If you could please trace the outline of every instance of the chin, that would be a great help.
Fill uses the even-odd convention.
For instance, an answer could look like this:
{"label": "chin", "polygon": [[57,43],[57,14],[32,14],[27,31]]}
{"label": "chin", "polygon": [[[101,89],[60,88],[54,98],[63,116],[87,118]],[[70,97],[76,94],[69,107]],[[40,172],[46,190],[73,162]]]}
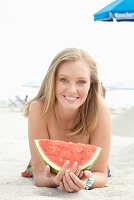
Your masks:
{"label": "chin", "polygon": [[66,105],[63,106],[64,110],[71,111],[75,111],[79,109],[81,107],[79,106],[72,106],[74,105],[70,106],[64,106]]}

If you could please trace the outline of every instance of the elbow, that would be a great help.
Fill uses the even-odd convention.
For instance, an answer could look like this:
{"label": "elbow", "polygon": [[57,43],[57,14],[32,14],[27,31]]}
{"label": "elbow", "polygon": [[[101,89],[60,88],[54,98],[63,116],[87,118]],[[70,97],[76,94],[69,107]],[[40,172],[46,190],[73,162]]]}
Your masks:
{"label": "elbow", "polygon": [[45,183],[47,182],[42,181],[44,182],[42,182],[38,180],[34,179],[34,185],[38,187],[50,187]]}
{"label": "elbow", "polygon": [[102,183],[102,187],[105,187],[107,182],[107,176]]}
{"label": "elbow", "polygon": [[41,183],[35,178],[34,179],[34,185],[38,187],[43,187]]}
{"label": "elbow", "polygon": [[34,174],[34,185],[38,187],[47,187],[47,183],[46,183],[45,179],[42,179],[42,176],[37,175],[39,174]]}
{"label": "elbow", "polygon": [[56,188],[60,186],[58,185],[57,185],[48,179],[44,179],[43,177],[43,179],[37,176],[35,176],[34,179],[34,185],[38,187],[47,187]]}
{"label": "elbow", "polygon": [[47,187],[47,182],[45,178],[44,177],[44,172],[37,172],[35,173],[34,171],[34,180],[33,181],[35,186],[40,187]]}
{"label": "elbow", "polygon": [[102,175],[101,187],[105,187],[107,182],[107,175],[108,174],[104,173]]}
{"label": "elbow", "polygon": [[101,187],[105,187],[107,182],[107,174],[104,173],[103,176],[104,174],[103,179],[102,183],[101,186]]}
{"label": "elbow", "polygon": [[91,185],[91,189],[96,188],[102,188],[106,186],[107,180],[107,175],[106,174],[101,172],[102,173],[98,172],[95,172],[94,175],[94,182],[92,186]]}

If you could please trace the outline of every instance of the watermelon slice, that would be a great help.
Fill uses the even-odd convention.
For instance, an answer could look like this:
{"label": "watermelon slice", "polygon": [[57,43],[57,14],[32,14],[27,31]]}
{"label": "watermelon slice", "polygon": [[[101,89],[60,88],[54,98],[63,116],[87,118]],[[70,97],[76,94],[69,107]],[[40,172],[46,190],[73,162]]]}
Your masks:
{"label": "watermelon slice", "polygon": [[78,165],[82,166],[82,170],[89,169],[91,168],[97,159],[101,151],[101,148],[96,146],[83,144],[79,143],[66,142],[57,140],[45,139],[41,139],[39,140],[35,140],[35,143],[40,156],[42,160],[45,164],[50,166],[51,171],[57,174],[67,159],[68,160],[70,161],[68,168],[67,169],[68,172],[71,168],[73,163],[77,161]]}

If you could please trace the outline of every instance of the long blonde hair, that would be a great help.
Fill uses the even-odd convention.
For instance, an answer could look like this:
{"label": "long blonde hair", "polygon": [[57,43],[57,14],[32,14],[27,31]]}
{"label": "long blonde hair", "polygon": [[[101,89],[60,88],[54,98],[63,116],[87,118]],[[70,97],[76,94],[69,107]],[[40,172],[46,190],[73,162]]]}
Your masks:
{"label": "long blonde hair", "polygon": [[27,104],[24,116],[28,118],[29,111],[29,107],[30,103],[34,100],[36,100],[42,103],[43,105],[43,114],[44,116],[48,113],[50,112],[56,101],[55,92],[55,81],[57,69],[64,63],[69,61],[84,60],[88,65],[90,72],[90,78],[91,82],[90,85],[90,89],[88,93],[86,101],[82,104],[80,108],[79,113],[74,124],[74,125],[70,131],[71,131],[71,135],[75,136],[82,135],[87,135],[93,133],[94,130],[96,126],[98,120],[99,110],[99,93],[100,95],[99,88],[98,72],[97,68],[96,63],[88,54],[88,53],[80,49],[74,48],[67,48],[58,53],[51,63],[50,66],[42,83],[38,93],[36,97],[29,102]]}

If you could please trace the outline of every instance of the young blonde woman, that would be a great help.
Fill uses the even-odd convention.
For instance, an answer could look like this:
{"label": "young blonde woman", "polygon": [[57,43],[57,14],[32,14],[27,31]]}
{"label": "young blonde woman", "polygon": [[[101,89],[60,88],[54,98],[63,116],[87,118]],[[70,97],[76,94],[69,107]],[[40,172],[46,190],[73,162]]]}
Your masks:
{"label": "young blonde woman", "polygon": [[[96,63],[85,51],[74,48],[69,48],[60,52],[53,60],[49,68],[36,97],[31,101],[27,105],[25,116],[28,117],[28,130],[29,142],[32,164],[31,161],[26,171],[22,173],[22,176],[28,177],[33,175],[35,185],[41,187],[61,187],[61,189],[70,192],[77,192],[83,189],[90,189],[105,186],[107,179],[109,175],[107,170],[110,147],[111,130],[110,123],[110,112],[104,100],[101,96]],[[81,171],[81,166],[78,166],[75,161],[71,169],[68,174],[66,171],[69,161],[65,162],[62,168],[57,175],[52,173],[49,166],[44,165],[41,160],[36,149],[34,141],[36,139],[45,139],[47,138],[54,140],[62,140],[62,141],[95,145],[101,147],[102,149],[101,153],[97,161],[90,170]],[[30,172],[32,168],[34,172]]]}

